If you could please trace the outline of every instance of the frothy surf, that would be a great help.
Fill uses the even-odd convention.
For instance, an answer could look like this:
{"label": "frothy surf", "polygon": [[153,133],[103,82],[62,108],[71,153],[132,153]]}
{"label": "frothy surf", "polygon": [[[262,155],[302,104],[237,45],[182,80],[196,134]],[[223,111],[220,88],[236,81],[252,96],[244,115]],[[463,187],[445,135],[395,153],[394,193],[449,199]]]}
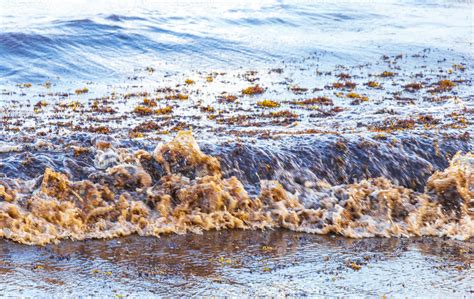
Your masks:
{"label": "frothy surf", "polygon": [[236,177],[224,178],[218,159],[203,153],[190,132],[180,131],[172,141],[158,145],[152,153],[142,150],[133,152],[123,148],[115,149],[105,142],[97,142],[94,147],[96,163],[102,165],[104,169],[89,176],[88,180],[72,181],[66,175],[48,168],[40,178],[29,180],[2,178],[0,182],[0,236],[23,244],[42,245],[66,239],[81,240],[95,238],[111,238],[133,234],[148,236],[157,236],[168,233],[198,233],[209,230],[234,229],[266,229],[283,228],[296,231],[320,234],[338,234],[353,238],[376,237],[442,236],[465,240],[471,238],[474,233],[473,209],[474,205],[474,156],[471,152],[464,155],[459,153],[452,159],[448,168],[441,172],[436,172],[428,179],[423,193],[399,186],[382,177],[364,180],[357,183],[333,186],[323,181],[305,182],[304,188],[311,190],[311,198],[289,193],[278,181],[261,181],[261,192],[256,198],[249,195],[240,181]]}

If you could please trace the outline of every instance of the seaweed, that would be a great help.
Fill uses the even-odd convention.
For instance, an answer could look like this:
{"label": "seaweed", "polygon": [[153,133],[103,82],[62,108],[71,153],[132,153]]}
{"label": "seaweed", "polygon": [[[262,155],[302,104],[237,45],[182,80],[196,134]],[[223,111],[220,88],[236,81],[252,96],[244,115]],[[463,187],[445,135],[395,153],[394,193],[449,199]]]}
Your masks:
{"label": "seaweed", "polygon": [[78,89],[75,90],[75,92],[77,95],[84,94],[89,92],[89,89],[85,87],[84,88]]}
{"label": "seaweed", "polygon": [[145,115],[151,115],[155,112],[154,111],[152,108],[144,106],[138,106],[134,108],[133,112],[140,115],[144,116]]}
{"label": "seaweed", "polygon": [[280,104],[279,103],[272,100],[269,100],[268,99],[261,101],[257,102],[257,104],[259,107],[266,108],[275,108],[280,106]]}
{"label": "seaweed", "polygon": [[351,104],[356,105],[361,103],[362,102],[367,102],[369,100],[368,97],[360,95],[360,94],[353,92],[351,92],[345,95],[347,96],[345,97],[350,98],[355,100],[351,102]]}
{"label": "seaweed", "polygon": [[411,83],[404,85],[405,86],[403,87],[406,91],[413,92],[414,92],[423,88],[423,85],[420,83],[419,83],[413,82],[415,83]]}
{"label": "seaweed", "polygon": [[290,90],[295,94],[302,94],[307,92],[308,90],[308,88],[304,88],[296,85],[289,88],[289,90]]}
{"label": "seaweed", "polygon": [[220,96],[217,98],[218,102],[223,103],[232,103],[236,101],[237,100],[237,96],[231,95],[222,95],[224,96]]}
{"label": "seaweed", "polygon": [[380,88],[381,86],[379,82],[373,81],[368,81],[366,85],[372,88]]}
{"label": "seaweed", "polygon": [[396,74],[390,71],[385,71],[380,74],[378,75],[381,77],[385,77],[383,78],[390,77],[394,77]]}
{"label": "seaweed", "polygon": [[349,81],[346,81],[342,82],[335,82],[331,84],[333,85],[327,86],[326,87],[326,88],[331,89],[354,89],[357,85],[356,83]]}
{"label": "seaweed", "polygon": [[253,85],[255,86],[250,86],[242,90],[242,94],[245,95],[252,95],[261,94],[265,92],[265,89],[261,87],[258,85]]}
{"label": "seaweed", "polygon": [[456,83],[448,79],[444,79],[439,81],[438,80],[436,87],[432,88],[434,89],[428,90],[428,91],[432,93],[438,93],[450,91],[456,86]]}
{"label": "seaweed", "polygon": [[333,105],[333,101],[329,98],[328,97],[320,96],[321,97],[317,97],[303,100],[289,102],[292,104],[299,105],[321,105],[326,106]]}

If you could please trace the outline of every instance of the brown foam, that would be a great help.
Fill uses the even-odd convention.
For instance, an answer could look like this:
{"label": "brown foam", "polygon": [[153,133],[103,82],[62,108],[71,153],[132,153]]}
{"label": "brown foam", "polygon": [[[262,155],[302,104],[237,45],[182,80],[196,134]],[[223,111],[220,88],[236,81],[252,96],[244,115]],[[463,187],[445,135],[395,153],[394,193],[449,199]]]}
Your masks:
{"label": "brown foam", "polygon": [[64,174],[46,169],[39,188],[32,188],[33,182],[0,178],[0,237],[26,244],[42,245],[66,239],[110,238],[133,234],[156,236],[166,233],[199,233],[206,230],[284,228],[296,231],[323,234],[334,233],[353,238],[372,237],[446,236],[464,240],[471,238],[474,232],[474,222],[472,218],[474,175],[474,157],[472,153],[456,155],[447,169],[433,174],[428,181],[423,194],[394,184],[385,178],[375,178],[348,185],[332,186],[319,182],[307,185],[317,190],[319,208],[306,208],[304,199],[288,192],[277,181],[262,181],[261,194],[254,198],[249,195],[240,181],[236,177],[223,178],[218,160],[203,153],[190,132],[179,132],[175,139],[168,143],[159,145],[152,154],[145,151],[130,152],[125,149],[115,149],[119,163],[83,181],[72,181]]}

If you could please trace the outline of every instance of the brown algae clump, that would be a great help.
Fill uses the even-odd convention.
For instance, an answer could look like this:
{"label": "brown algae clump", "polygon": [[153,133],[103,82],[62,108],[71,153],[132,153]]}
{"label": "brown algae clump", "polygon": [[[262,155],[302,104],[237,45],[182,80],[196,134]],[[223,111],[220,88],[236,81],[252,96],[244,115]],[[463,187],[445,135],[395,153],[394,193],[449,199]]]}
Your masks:
{"label": "brown algae clump", "polygon": [[448,91],[452,89],[452,88],[456,86],[456,84],[450,80],[444,79],[446,80],[440,80],[438,83],[438,87],[436,88],[440,91]]}
{"label": "brown algae clump", "polygon": [[170,106],[165,106],[167,107],[160,108],[155,111],[155,113],[159,115],[170,114],[173,112],[173,108]]}
{"label": "brown algae clump", "polygon": [[251,95],[260,94],[264,93],[265,89],[261,87],[258,85],[254,85],[256,86],[251,86],[246,88],[242,90],[242,94],[247,95]]}
{"label": "brown algae clump", "polygon": [[353,92],[349,92],[351,93],[346,94],[346,97],[351,99],[355,99],[350,103],[354,105],[356,104],[360,104],[362,102],[367,102],[369,100],[368,97],[360,95],[360,94]]}
{"label": "brown algae clump", "polygon": [[155,112],[154,111],[152,108],[145,106],[138,106],[134,108],[133,112],[140,115],[144,116],[145,115],[151,115]]}
{"label": "brown algae clump", "polygon": [[404,88],[405,90],[410,92],[414,92],[423,88],[423,85],[420,83],[418,83],[414,82],[416,83],[410,83],[405,85]]}
{"label": "brown algae clump", "polygon": [[353,82],[347,81],[343,82],[337,82],[333,83],[330,87],[336,89],[353,89],[355,88],[357,84]]}
{"label": "brown algae clump", "polygon": [[143,105],[145,105],[151,107],[155,107],[157,106],[157,102],[155,100],[147,98],[144,98],[143,101]]}
{"label": "brown algae clump", "polygon": [[369,81],[368,83],[367,81],[367,86],[368,86],[372,88],[380,88],[380,83],[375,81]]}
{"label": "brown algae clump", "polygon": [[217,102],[224,103],[232,103],[236,101],[237,100],[237,96],[233,95],[225,95],[223,96],[219,96],[217,100],[219,101]]}
{"label": "brown algae clump", "polygon": [[170,100],[188,100],[189,98],[190,97],[186,94],[180,93],[176,93],[178,94],[173,94],[167,95],[166,94],[165,99]]}
{"label": "brown algae clump", "polygon": [[395,76],[395,73],[389,71],[385,71],[383,72],[378,76],[383,77],[391,77]]}
{"label": "brown algae clump", "polygon": [[302,94],[307,92],[308,90],[308,88],[304,88],[296,85],[289,88],[294,94]]}
{"label": "brown algae clump", "polygon": [[89,89],[85,87],[84,88],[78,89],[75,90],[75,92],[77,95],[84,94],[89,92]]}
{"label": "brown algae clump", "polygon": [[322,97],[317,97],[303,100],[290,102],[291,104],[300,105],[319,105],[328,106],[333,105],[333,101],[329,98],[321,96]]}
{"label": "brown algae clump", "polygon": [[[70,180],[66,175],[48,168],[35,185],[19,179],[0,178],[0,236],[20,243],[42,245],[66,239],[80,240],[94,238],[109,238],[135,234],[146,236],[156,236],[167,233],[201,232],[207,230],[284,228],[296,231],[323,234],[333,233],[355,238],[370,237],[433,236],[445,236],[465,240],[474,235],[474,224],[472,210],[474,176],[473,172],[474,156],[470,153],[465,155],[457,154],[447,169],[432,175],[427,184],[423,194],[394,184],[385,178],[363,180],[357,183],[337,186],[318,184],[318,208],[310,208],[305,205],[304,199],[286,191],[278,181],[261,181],[261,193],[255,197],[250,196],[236,177],[224,178],[219,160],[202,152],[190,132],[180,131],[172,141],[157,146],[153,152],[108,148],[117,154],[117,162],[81,181]],[[105,157],[103,151],[91,148],[99,161]]]}

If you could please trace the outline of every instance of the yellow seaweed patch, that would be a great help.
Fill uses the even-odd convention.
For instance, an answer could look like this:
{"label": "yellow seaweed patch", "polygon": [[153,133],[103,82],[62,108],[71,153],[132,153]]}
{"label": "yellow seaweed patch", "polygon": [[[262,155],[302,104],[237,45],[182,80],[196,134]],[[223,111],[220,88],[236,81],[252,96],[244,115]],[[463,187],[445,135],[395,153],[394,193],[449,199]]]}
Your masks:
{"label": "yellow seaweed patch", "polygon": [[173,112],[173,108],[170,106],[165,106],[167,107],[160,108],[155,111],[155,113],[161,115],[165,114],[169,114]]}
{"label": "yellow seaweed patch", "polygon": [[171,106],[167,106],[163,108],[160,108],[155,110],[147,106],[136,106],[133,112],[140,115],[144,116],[146,115],[159,114],[159,115],[172,113],[173,109]]}
{"label": "yellow seaweed patch", "polygon": [[242,90],[242,94],[247,95],[251,95],[260,94],[264,93],[265,89],[261,87],[258,85],[254,85],[256,86],[251,86],[246,88]]}
{"label": "yellow seaweed patch", "polygon": [[275,108],[280,106],[280,104],[279,103],[272,100],[265,99],[265,100],[257,102],[257,104],[259,107],[268,108]]}
{"label": "yellow seaweed patch", "polygon": [[150,115],[154,113],[154,110],[152,108],[145,106],[138,106],[136,107],[135,107],[133,112],[140,115]]}
{"label": "yellow seaweed patch", "polygon": [[143,103],[144,105],[152,107],[156,107],[157,105],[156,101],[152,99],[146,98],[144,98]]}
{"label": "yellow seaweed patch", "polygon": [[174,100],[178,99],[181,100],[185,100],[189,99],[189,96],[185,94],[179,93],[177,94],[173,94],[165,96],[165,99],[170,100]]}
{"label": "yellow seaweed patch", "polygon": [[440,93],[450,91],[456,86],[456,83],[448,79],[444,79],[437,82],[435,87],[429,90],[428,91],[432,93]]}
{"label": "yellow seaweed patch", "polygon": [[442,90],[449,90],[456,86],[456,84],[450,80],[449,80],[445,79],[447,80],[440,80],[438,83],[438,87]]}
{"label": "yellow seaweed patch", "polygon": [[362,266],[354,262],[353,262],[349,264],[349,267],[356,271],[359,271],[362,267]]}
{"label": "yellow seaweed patch", "polygon": [[380,83],[375,81],[369,81],[368,83],[367,81],[367,86],[371,87],[372,88],[378,88],[380,87]]}
{"label": "yellow seaweed patch", "polygon": [[[369,101],[368,97],[360,95],[360,94],[353,92],[349,92],[351,93],[346,94],[346,97],[353,99],[354,99],[358,102],[357,103]],[[357,102],[353,102],[351,103],[355,103]]]}
{"label": "yellow seaweed patch", "polygon": [[202,112],[209,113],[213,113],[215,112],[215,108],[209,105],[208,106],[200,107],[200,111]]}
{"label": "yellow seaweed patch", "polygon": [[378,76],[383,77],[391,77],[395,76],[395,73],[389,71],[385,71],[383,72]]}

